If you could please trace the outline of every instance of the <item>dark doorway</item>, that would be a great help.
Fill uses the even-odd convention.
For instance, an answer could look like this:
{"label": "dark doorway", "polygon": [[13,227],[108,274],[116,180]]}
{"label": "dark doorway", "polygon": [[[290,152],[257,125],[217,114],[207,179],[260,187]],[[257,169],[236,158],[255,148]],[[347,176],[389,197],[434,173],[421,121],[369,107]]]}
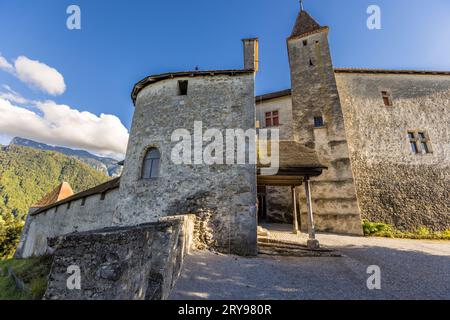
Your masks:
{"label": "dark doorway", "polygon": [[258,186],[258,222],[266,222],[267,220],[267,204],[266,191],[266,187],[264,187]]}

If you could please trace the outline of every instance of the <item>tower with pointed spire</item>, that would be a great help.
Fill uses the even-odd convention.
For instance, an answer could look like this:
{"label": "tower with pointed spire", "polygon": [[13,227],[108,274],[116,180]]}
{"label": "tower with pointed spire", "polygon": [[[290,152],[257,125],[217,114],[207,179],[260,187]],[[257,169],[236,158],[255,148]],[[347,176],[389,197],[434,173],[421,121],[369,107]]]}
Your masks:
{"label": "tower with pointed spire", "polygon": [[[292,97],[293,135],[294,140],[316,150],[321,162],[329,168],[322,176],[317,178],[316,187],[315,212],[317,225],[320,230],[329,230],[353,234],[361,234],[359,211],[345,132],[343,113],[341,107],[328,40],[328,27],[322,26],[305,11],[302,6],[290,36],[287,40],[291,77]],[[329,194],[329,190],[337,190],[340,200],[332,199],[326,196],[320,196]],[[302,208],[302,213],[306,212],[306,208]],[[307,225],[303,220],[301,225]],[[302,216],[302,220],[307,218]]]}

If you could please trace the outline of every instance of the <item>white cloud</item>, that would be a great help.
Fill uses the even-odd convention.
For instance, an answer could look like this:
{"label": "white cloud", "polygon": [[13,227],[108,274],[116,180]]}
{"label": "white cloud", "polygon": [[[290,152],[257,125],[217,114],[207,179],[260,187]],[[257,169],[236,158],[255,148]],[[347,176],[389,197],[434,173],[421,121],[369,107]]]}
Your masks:
{"label": "white cloud", "polygon": [[64,93],[66,89],[64,78],[57,70],[45,64],[35,60],[32,60],[24,56],[19,56],[15,62],[15,68],[17,76],[20,80],[27,84],[51,95],[60,95]]}
{"label": "white cloud", "polygon": [[63,94],[66,89],[64,78],[56,69],[36,60],[32,60],[24,56],[20,56],[14,61],[14,66],[10,63],[0,54],[0,69],[12,74],[29,86],[54,96]]}
{"label": "white cloud", "polygon": [[66,105],[60,105],[52,101],[36,102],[35,107],[39,113],[29,109],[13,105],[10,101],[0,97],[0,134],[11,136],[18,136],[49,144],[87,150],[106,156],[112,156],[118,158],[123,158],[125,153],[128,140],[128,130],[124,127],[119,118],[113,115],[102,114],[97,116],[89,112],[81,112]]}
{"label": "white cloud", "polygon": [[2,87],[7,91],[0,91],[0,98],[2,98],[11,102],[17,103],[20,104],[24,104],[29,103],[29,100],[26,99],[18,93],[13,90],[7,85],[2,85]]}
{"label": "white cloud", "polygon": [[13,65],[8,62],[0,53],[0,69],[10,73],[14,73],[14,69]]}

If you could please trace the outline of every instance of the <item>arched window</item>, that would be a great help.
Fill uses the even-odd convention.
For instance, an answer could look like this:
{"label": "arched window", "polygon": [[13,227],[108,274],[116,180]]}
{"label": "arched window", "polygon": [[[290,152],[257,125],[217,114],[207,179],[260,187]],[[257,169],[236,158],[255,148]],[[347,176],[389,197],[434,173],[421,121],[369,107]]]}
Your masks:
{"label": "arched window", "polygon": [[160,161],[160,154],[159,150],[155,148],[152,148],[147,151],[143,162],[142,175],[142,179],[154,179],[159,177]]}

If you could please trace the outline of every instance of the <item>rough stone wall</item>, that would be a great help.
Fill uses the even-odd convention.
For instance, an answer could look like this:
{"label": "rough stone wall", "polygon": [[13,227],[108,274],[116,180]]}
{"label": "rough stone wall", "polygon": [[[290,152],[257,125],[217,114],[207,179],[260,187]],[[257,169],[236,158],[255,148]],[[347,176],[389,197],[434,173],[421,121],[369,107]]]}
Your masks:
{"label": "rough stone wall", "polygon": [[[450,114],[450,76],[412,75],[336,74],[337,83],[343,109],[352,164],[357,190],[357,194],[363,218],[375,221],[390,223],[403,230],[412,230],[424,225],[436,230],[450,229]],[[422,130],[427,132],[431,141],[432,153],[416,155],[411,151],[407,134],[408,130]],[[385,107],[380,92],[388,90],[392,95],[393,107]]]}
{"label": "rough stone wall", "polygon": [[292,196],[290,187],[269,186],[266,188],[267,192],[266,199],[267,197],[267,221],[277,223],[293,223],[293,215]]}
{"label": "rough stone wall", "polygon": [[[214,128],[221,130],[238,128],[245,130],[255,127],[254,74],[233,76],[214,76],[179,78],[158,82],[143,89],[138,95],[120,188],[120,204],[114,222],[119,225],[130,225],[155,221],[162,217],[183,212],[191,212],[199,215],[213,232],[208,244],[223,252],[230,252],[246,255],[256,255],[256,165],[178,165],[173,163],[171,159],[172,148],[178,143],[170,141],[173,130],[186,128],[193,135],[195,121],[202,121],[204,130]],[[160,178],[149,180],[141,180],[141,174],[143,158],[149,147],[157,147],[161,153]],[[178,96],[178,80],[188,80],[188,95]]]}
{"label": "rough stone wall", "polygon": [[43,255],[47,252],[47,238],[51,238],[75,232],[81,232],[104,228],[113,226],[113,216],[117,205],[119,190],[115,189],[107,193],[103,201],[100,194],[87,197],[84,206],[82,206],[82,200],[77,200],[70,203],[70,209],[66,203],[56,208],[50,209],[37,215],[29,215],[25,227],[18,249],[15,257],[24,258]]}
{"label": "rough stone wall", "polygon": [[280,136],[280,140],[293,140],[292,131],[292,100],[290,96],[273,99],[260,102],[256,101],[256,118],[260,124],[260,128],[264,128],[266,126],[265,121],[265,112],[279,111],[279,118],[280,126],[279,124]]}
{"label": "rough stone wall", "polygon": [[[293,125],[292,114],[292,100],[291,95],[279,98],[256,102],[256,119],[259,121],[261,129],[265,127],[265,112],[279,111],[279,120],[280,140],[293,140],[292,123]],[[292,223],[292,200],[290,187],[267,187],[267,222],[286,223]]]}
{"label": "rough stone wall", "polygon": [[[47,288],[44,299],[51,300],[156,300],[167,299],[181,271],[184,258],[192,243],[193,226],[195,217],[189,216],[180,216],[162,220],[160,222],[132,227],[114,228],[68,235],[50,240],[50,244],[55,250],[54,258]],[[70,275],[67,270],[71,266],[78,266],[81,274],[80,280],[81,288],[72,290],[67,288],[67,280]]]}
{"label": "rough stone wall", "polygon": [[[322,231],[361,235],[362,231],[360,213],[358,206],[349,156],[343,117],[333,69],[326,30],[300,38],[288,39],[288,46],[291,72],[292,92],[293,130],[294,139],[307,146],[315,149],[321,162],[329,168],[319,177],[313,179],[312,188],[313,208],[317,230]],[[302,187],[299,196],[301,203],[301,224],[306,228],[306,198]],[[324,120],[324,127],[314,128],[314,120],[315,116],[322,116]]]}

